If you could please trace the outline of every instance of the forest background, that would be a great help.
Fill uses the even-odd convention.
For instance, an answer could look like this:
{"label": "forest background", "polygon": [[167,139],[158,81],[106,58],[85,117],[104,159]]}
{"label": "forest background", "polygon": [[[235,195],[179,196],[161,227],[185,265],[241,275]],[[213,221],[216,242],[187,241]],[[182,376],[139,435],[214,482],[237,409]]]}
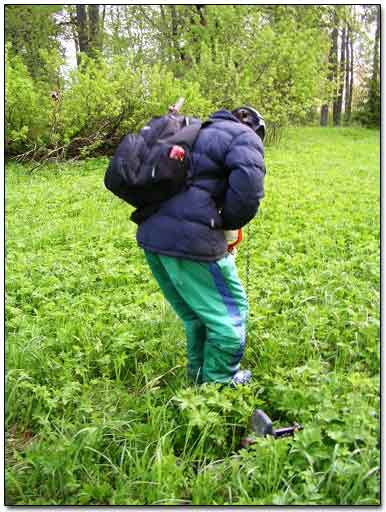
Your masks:
{"label": "forest background", "polygon": [[[5,5],[5,227],[6,234],[5,285],[5,499],[7,505],[380,505],[380,133],[380,5]],[[217,110],[249,103],[256,107],[267,120],[265,198],[238,248],[237,268],[248,295],[250,311],[243,367],[253,370],[251,386],[221,390],[214,386],[190,386],[186,379],[186,343],[182,325],[162,296],[135,241],[135,224],[129,221],[130,207],[109,193],[102,183],[109,157],[126,132],[140,129],[152,116],[164,114],[180,95],[187,98],[182,113],[204,118]],[[262,407],[278,427],[300,422],[305,428],[288,439],[261,438],[247,449],[239,449],[242,436],[249,433],[251,412]]]}
{"label": "forest background", "polygon": [[380,7],[376,5],[309,5],[298,7],[291,5],[196,5],[5,5],[5,69],[6,91],[5,120],[5,156],[26,160],[48,158],[74,158],[111,153],[126,132],[140,128],[150,116],[164,114],[180,94],[187,99],[186,108],[195,115],[205,117],[221,107],[230,108],[246,103],[256,106],[267,120],[269,130],[268,143],[278,140],[285,126],[296,124],[346,125],[352,122],[374,127],[380,124]]}

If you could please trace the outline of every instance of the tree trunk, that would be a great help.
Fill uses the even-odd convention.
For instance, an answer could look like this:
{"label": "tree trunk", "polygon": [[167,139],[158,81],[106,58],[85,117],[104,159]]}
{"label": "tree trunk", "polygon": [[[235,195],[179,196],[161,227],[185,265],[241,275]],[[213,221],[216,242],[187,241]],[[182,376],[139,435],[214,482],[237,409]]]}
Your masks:
{"label": "tree trunk", "polygon": [[[329,53],[328,60],[328,67],[329,71],[327,77],[328,81],[332,84],[334,81],[336,66],[336,57],[337,49],[336,47],[337,43],[335,31],[336,29],[334,28],[331,33],[331,40]],[[323,104],[321,108],[320,117],[320,126],[328,126],[329,104],[328,102]],[[335,15],[334,17],[334,23],[335,21]]]}
{"label": "tree trunk", "polygon": [[322,105],[321,110],[320,121],[320,125],[326,127],[328,124],[328,117],[329,107],[328,103]]}
{"label": "tree trunk", "polygon": [[354,82],[354,59],[353,38],[353,32],[354,31],[350,30],[350,54],[351,58],[350,63],[350,74],[349,95],[347,117],[349,123],[351,119],[352,105],[353,88]]}
{"label": "tree trunk", "polygon": [[[338,71],[338,28],[335,26],[332,32],[332,80],[334,85],[333,88],[334,89],[333,96],[333,120],[335,126],[335,122],[338,108],[337,103],[337,97],[336,82]],[[336,16],[335,21],[336,23]]]}
{"label": "tree trunk", "polygon": [[377,6],[377,10],[376,23],[377,23],[374,43],[373,56],[373,65],[372,76],[371,80],[374,84],[378,82],[378,65],[379,59],[378,55],[379,51],[380,31],[380,6]]}
{"label": "tree trunk", "polygon": [[93,55],[95,50],[100,49],[100,37],[99,14],[99,5],[93,4],[88,6],[89,30],[89,54]]}
{"label": "tree trunk", "polygon": [[[161,51],[161,57],[163,54],[163,59],[169,63],[173,60],[173,56],[171,50],[171,46],[169,43],[169,25],[167,19],[167,15],[165,11],[165,7],[161,3],[159,6],[161,18],[161,31],[164,37],[161,37],[160,41]],[[167,36],[167,41],[165,40]]]}
{"label": "tree trunk", "polygon": [[104,41],[104,36],[105,22],[106,6],[107,5],[103,4],[102,16],[101,20],[100,29],[100,47],[101,51],[103,49]]}
{"label": "tree trunk", "polygon": [[341,35],[341,45],[340,58],[338,80],[338,91],[336,104],[336,108],[334,114],[334,125],[339,126],[341,122],[341,117],[343,102],[344,77],[345,69],[345,49],[346,29],[347,28],[343,27]]}
{"label": "tree trunk", "polygon": [[172,38],[175,56],[179,58],[181,62],[185,62],[185,54],[183,50],[179,44],[180,41],[178,31],[179,33],[178,19],[177,14],[176,5],[173,4],[169,6],[171,15],[171,28]]}
{"label": "tree trunk", "polygon": [[[329,71],[327,77],[328,80],[332,85],[334,89],[333,96],[333,101],[335,101],[335,95],[336,95],[334,82],[336,77],[337,67],[337,41],[338,37],[337,24],[337,17],[335,8],[334,7],[331,22],[333,27],[331,33],[331,38],[329,54],[328,59],[328,67]],[[329,102],[327,102],[321,106],[320,121],[320,126],[328,126],[329,108]]]}
{"label": "tree trunk", "polygon": [[350,53],[350,34],[351,26],[347,25],[345,45],[346,63],[345,79],[344,88],[344,118],[346,125],[349,121],[348,116],[350,96],[350,64],[351,60]]}
{"label": "tree trunk", "polygon": [[77,55],[77,61],[79,66],[81,59],[81,54],[84,53],[91,57],[95,57],[95,50],[102,50],[102,31],[99,13],[99,5],[93,5],[76,4],[76,30],[78,37],[78,47],[79,51]]}
{"label": "tree trunk", "polygon": [[79,52],[79,39],[77,27],[77,19],[75,13],[70,11],[70,18],[71,22],[70,26],[72,35],[74,40],[76,52],[77,62],[78,66],[79,64],[79,58],[78,60]]}
{"label": "tree trunk", "polygon": [[206,27],[207,25],[207,20],[205,16],[204,10],[205,6],[204,4],[198,4],[195,6],[200,16],[200,23],[201,25]]}
{"label": "tree trunk", "polygon": [[85,5],[81,4],[82,5],[76,5],[76,17],[78,37],[79,48],[79,52],[88,53],[88,35],[87,18],[87,14]]}
{"label": "tree trunk", "polygon": [[346,41],[346,71],[345,94],[345,123],[348,124],[350,123],[351,115],[352,91],[353,79],[353,55],[352,32],[352,28],[350,23],[347,28]]}
{"label": "tree trunk", "polygon": [[372,74],[370,82],[368,103],[369,111],[369,121],[371,125],[379,125],[380,121],[381,112],[380,97],[380,87],[379,89],[380,82],[379,78],[380,65],[379,54],[380,32],[380,6],[377,6],[376,23],[376,30],[374,43],[373,56],[373,65]]}
{"label": "tree trunk", "polygon": [[[207,21],[204,10],[205,6],[203,3],[199,5],[195,5],[192,9],[191,18],[191,25],[193,28],[196,24],[197,20],[194,15],[195,13],[199,15],[199,22],[200,26],[206,29],[207,25]],[[202,33],[198,32],[192,32],[192,51],[196,62],[199,63],[201,55],[200,54],[200,43],[202,40]]]}

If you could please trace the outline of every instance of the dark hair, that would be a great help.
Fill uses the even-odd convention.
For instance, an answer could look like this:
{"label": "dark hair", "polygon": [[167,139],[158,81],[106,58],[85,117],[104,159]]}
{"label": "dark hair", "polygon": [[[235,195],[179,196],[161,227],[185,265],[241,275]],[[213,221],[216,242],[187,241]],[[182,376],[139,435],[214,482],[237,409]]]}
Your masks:
{"label": "dark hair", "polygon": [[241,122],[249,126],[260,136],[262,140],[264,140],[265,134],[265,123],[263,118],[255,108],[247,106],[243,106],[236,109],[231,112]]}

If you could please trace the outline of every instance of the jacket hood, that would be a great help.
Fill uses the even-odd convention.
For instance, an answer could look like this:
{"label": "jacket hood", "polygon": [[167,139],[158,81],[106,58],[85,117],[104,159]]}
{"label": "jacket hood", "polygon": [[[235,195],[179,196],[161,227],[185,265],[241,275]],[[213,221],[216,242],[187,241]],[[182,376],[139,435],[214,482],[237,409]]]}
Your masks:
{"label": "jacket hood", "polygon": [[214,120],[229,120],[234,121],[238,123],[240,123],[239,119],[234,116],[231,112],[225,109],[221,109],[210,116],[209,119]]}

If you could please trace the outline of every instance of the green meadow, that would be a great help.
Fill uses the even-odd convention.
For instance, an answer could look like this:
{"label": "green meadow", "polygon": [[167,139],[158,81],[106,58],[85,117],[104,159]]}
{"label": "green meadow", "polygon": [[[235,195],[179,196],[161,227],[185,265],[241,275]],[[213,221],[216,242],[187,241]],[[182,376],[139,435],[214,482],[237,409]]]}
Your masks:
{"label": "green meadow", "polygon": [[[107,158],[49,164],[30,173],[27,167],[10,161],[6,166],[6,373],[5,406],[6,504],[17,505],[380,505],[380,131],[357,128],[295,128],[288,130],[280,144],[266,148],[266,194],[259,213],[245,233],[236,259],[243,284],[247,284],[247,253],[250,257],[248,296],[250,312],[247,347],[243,365],[253,371],[253,384],[234,390],[213,385],[190,387],[185,374],[185,343],[183,328],[157,288],[135,239],[135,225],[129,221],[130,208],[107,191],[102,184]],[[265,410],[279,427],[298,421],[305,429],[287,439],[263,438],[248,449],[240,449],[240,438],[247,432],[251,412],[258,407]]]}

